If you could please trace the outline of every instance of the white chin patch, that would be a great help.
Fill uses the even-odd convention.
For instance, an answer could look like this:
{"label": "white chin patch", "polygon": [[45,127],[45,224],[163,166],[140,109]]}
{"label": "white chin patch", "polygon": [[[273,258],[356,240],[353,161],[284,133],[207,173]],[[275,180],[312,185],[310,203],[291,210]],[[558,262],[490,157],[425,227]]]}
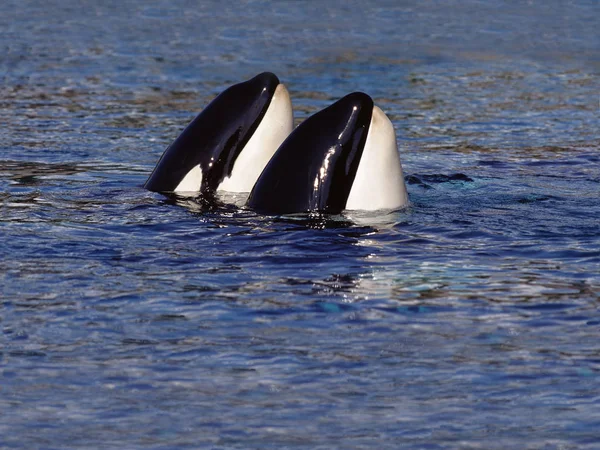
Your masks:
{"label": "white chin patch", "polygon": [[346,206],[347,210],[365,210],[396,209],[408,205],[408,197],[396,141],[396,135],[392,123],[379,107],[374,106],[368,134],[354,182],[350,191]]}
{"label": "white chin patch", "polygon": [[196,166],[190,170],[174,190],[174,191],[181,195],[185,195],[187,192],[191,195],[197,195],[200,190],[203,175],[200,166]]}
{"label": "white chin patch", "polygon": [[230,177],[225,178],[219,186],[218,190],[233,192],[250,192],[264,168],[280,145],[286,139],[293,129],[293,117],[291,101],[288,91],[283,84],[278,84],[265,115],[244,148],[237,157]]}

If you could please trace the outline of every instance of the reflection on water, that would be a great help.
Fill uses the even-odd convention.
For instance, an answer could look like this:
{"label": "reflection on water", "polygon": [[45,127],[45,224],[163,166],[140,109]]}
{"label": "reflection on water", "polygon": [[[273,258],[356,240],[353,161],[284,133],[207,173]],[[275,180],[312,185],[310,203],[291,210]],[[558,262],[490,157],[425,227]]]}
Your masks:
{"label": "reflection on water", "polygon": [[[600,231],[598,4],[594,2],[431,1],[409,6],[392,2],[351,3],[251,2],[241,6],[212,2],[99,3],[7,1],[0,5],[0,121],[4,126],[0,136],[0,331],[0,440],[6,448],[128,447],[308,448],[596,448],[599,422]],[[391,118],[397,131],[411,204],[400,211],[264,217],[244,207],[245,195],[220,195],[216,199],[164,197],[141,188],[164,149],[220,90],[265,70],[272,70],[289,86],[298,122],[351,91],[367,91]]]}

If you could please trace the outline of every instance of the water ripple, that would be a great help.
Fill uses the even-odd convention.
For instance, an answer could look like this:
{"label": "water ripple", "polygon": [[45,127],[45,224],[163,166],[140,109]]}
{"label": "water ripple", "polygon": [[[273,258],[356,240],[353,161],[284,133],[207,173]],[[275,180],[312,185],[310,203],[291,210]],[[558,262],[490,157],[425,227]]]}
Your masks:
{"label": "water ripple", "polygon": [[[0,6],[3,57],[0,61],[0,234],[0,395],[2,447],[11,448],[200,448],[596,448],[600,412],[599,391],[600,204],[597,5],[590,1],[560,2],[431,2],[410,6],[385,1],[320,4],[253,2],[240,6],[214,2],[104,2],[100,5],[9,0]],[[274,70],[290,89],[298,122],[350,91],[366,90],[386,112],[396,126],[411,202],[407,209],[381,214],[262,216],[244,207],[245,196],[189,199],[167,198],[141,189],[162,151],[206,103],[225,87],[264,70]]]}

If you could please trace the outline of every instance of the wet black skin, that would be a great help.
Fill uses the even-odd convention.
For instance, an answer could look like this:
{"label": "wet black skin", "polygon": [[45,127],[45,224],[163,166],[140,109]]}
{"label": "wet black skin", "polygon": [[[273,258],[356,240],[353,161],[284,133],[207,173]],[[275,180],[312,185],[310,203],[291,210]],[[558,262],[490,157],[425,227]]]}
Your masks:
{"label": "wet black skin", "polygon": [[279,82],[278,78],[272,73],[264,72],[245,82],[230,87],[219,95],[190,123],[173,143],[166,149],[157,165],[144,186],[146,189],[157,192],[172,192],[193,167],[200,165],[203,175],[201,193],[214,193],[221,182],[231,174],[236,159],[258,126],[265,114]]}
{"label": "wet black skin", "polygon": [[344,210],[360,161],[369,129],[373,108],[373,101],[367,94],[356,92],[344,97],[332,105],[308,118],[292,132],[279,148],[265,168],[254,187],[247,202],[248,206],[259,212],[267,214],[284,214],[316,211],[328,213],[338,213]]}

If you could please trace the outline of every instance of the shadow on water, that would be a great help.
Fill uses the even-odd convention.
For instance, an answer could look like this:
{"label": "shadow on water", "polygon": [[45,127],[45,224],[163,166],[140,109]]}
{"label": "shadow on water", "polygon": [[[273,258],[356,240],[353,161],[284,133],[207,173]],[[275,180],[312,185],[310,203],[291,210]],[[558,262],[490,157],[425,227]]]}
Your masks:
{"label": "shadow on water", "polygon": [[[194,214],[203,217],[210,215],[212,220],[217,220],[235,215],[239,218],[242,216],[253,222],[261,220],[267,223],[275,223],[292,225],[299,228],[314,229],[338,229],[364,227],[364,233],[370,233],[382,228],[393,228],[410,210],[410,206],[395,210],[363,211],[345,211],[340,214],[330,214],[319,212],[311,212],[269,216],[254,213],[251,209],[246,207],[247,193],[232,193],[220,192],[216,194],[212,193],[193,195],[185,195],[174,193],[163,193],[164,199],[164,204],[182,207]],[[448,174],[415,174],[405,176],[405,182],[409,185],[416,185],[424,189],[433,189],[434,185],[445,183],[457,184],[474,183],[473,179],[462,173]]]}
{"label": "shadow on water", "polygon": [[71,163],[61,163],[53,164],[41,162],[20,161],[4,160],[0,160],[0,177],[10,179],[16,184],[26,186],[33,186],[41,184],[45,182],[42,178],[68,176],[83,172],[88,170],[78,165]]}
{"label": "shadow on water", "polygon": [[393,225],[389,211],[367,214],[360,212],[345,214],[327,214],[319,212],[311,212],[271,216],[258,214],[245,206],[248,193],[236,194],[226,193],[185,196],[172,193],[163,193],[165,204],[183,207],[195,215],[217,222],[225,222],[229,219],[235,218],[238,224],[246,219],[250,225],[261,221],[265,226],[274,225],[282,225],[291,230],[306,229],[321,230],[330,229],[334,230],[353,229],[360,227],[365,229],[361,232],[368,233],[373,232],[374,228],[367,227],[369,223]]}
{"label": "shadow on water", "polygon": [[426,174],[422,175],[416,174],[406,176],[405,180],[408,185],[416,185],[424,189],[433,189],[433,184],[448,183],[472,183],[474,180],[466,175],[461,173],[448,175],[442,174]]}

